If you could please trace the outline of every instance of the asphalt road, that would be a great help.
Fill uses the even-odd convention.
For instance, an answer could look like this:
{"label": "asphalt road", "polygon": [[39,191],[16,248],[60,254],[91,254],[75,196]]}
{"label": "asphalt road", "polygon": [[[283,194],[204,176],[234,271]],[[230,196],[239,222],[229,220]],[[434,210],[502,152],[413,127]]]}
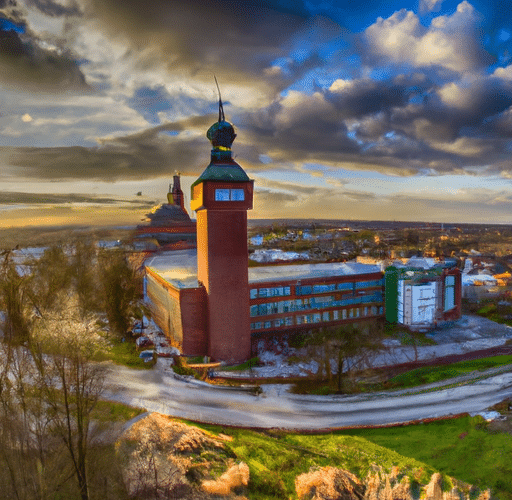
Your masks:
{"label": "asphalt road", "polygon": [[182,418],[203,422],[244,427],[302,429],[312,429],[316,430],[368,425],[373,426],[393,424],[466,413],[478,413],[512,395],[512,372],[498,374],[461,386],[429,391],[424,388],[418,388],[402,391],[346,396],[306,396],[289,394],[283,391],[268,391],[258,396],[239,390],[210,386],[178,380],[169,372],[160,369],[148,370],[134,370],[120,366],[110,365],[107,372],[106,385],[103,398]]}

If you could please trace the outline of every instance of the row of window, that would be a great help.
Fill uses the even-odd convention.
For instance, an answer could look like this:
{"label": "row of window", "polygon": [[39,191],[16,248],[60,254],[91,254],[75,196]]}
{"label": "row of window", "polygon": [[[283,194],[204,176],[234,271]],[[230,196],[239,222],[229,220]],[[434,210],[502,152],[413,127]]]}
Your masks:
{"label": "row of window", "polygon": [[[384,278],[379,280],[373,280],[357,282],[351,282],[332,284],[304,285],[299,285],[295,286],[295,292],[297,296],[304,295],[319,294],[339,290],[356,290],[373,287],[383,286],[384,282]],[[286,286],[284,287],[258,288],[254,288],[250,290],[250,298],[253,299],[264,297],[291,296],[291,286]]]}
{"label": "row of window", "polygon": [[357,296],[348,295],[342,296],[343,297],[336,301],[334,296],[310,297],[302,299],[288,300],[284,301],[256,304],[250,307],[250,317],[261,316],[306,310],[317,309],[322,309],[335,307],[370,303],[383,301],[383,296],[381,291],[376,291],[370,294]]}
{"label": "row of window", "polygon": [[383,315],[383,307],[373,306],[364,306],[366,307],[329,311],[325,311],[321,313],[316,313],[305,315],[299,315],[282,318],[278,318],[271,321],[270,320],[251,323],[250,328],[254,330],[277,328],[284,326],[290,326],[307,324],[311,324],[356,318],[380,315]]}
{"label": "row of window", "polygon": [[285,287],[276,287],[268,288],[250,289],[250,298],[253,299],[260,297],[266,297],[287,296],[291,296],[291,289],[289,285]]}
{"label": "row of window", "polygon": [[384,278],[379,280],[373,280],[354,282],[349,282],[333,284],[304,285],[295,287],[296,295],[306,295],[324,293],[337,290],[355,290],[372,287],[383,286],[384,282]]}

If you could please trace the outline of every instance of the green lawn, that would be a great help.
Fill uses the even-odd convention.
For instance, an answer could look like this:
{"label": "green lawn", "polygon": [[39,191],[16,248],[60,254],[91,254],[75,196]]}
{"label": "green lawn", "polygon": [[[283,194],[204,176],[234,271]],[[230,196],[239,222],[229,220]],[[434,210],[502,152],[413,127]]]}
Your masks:
{"label": "green lawn", "polygon": [[433,422],[428,424],[403,427],[361,430],[345,432],[342,434],[356,437],[360,437],[405,456],[414,458],[451,476],[482,488],[491,487],[497,492],[500,499],[507,500],[512,499],[512,438],[510,434],[489,432],[487,423],[480,417],[466,417],[457,419]]}
{"label": "green lawn", "polygon": [[117,340],[113,340],[111,348],[106,352],[102,352],[99,360],[111,359],[114,363],[126,366],[130,368],[147,369],[154,367],[154,362],[150,362],[146,363],[139,357],[139,353],[134,342],[130,340],[123,342]]}
{"label": "green lawn", "polygon": [[405,373],[395,376],[387,381],[387,387],[400,388],[414,387],[420,385],[432,383],[449,379],[475,371],[479,371],[508,364],[512,364],[512,356],[508,355],[499,356],[459,362],[450,365],[440,366],[429,366],[415,369]]}
{"label": "green lawn", "polygon": [[251,476],[249,496],[257,494],[257,499],[286,499],[294,497],[294,481],[296,476],[307,471],[310,467],[331,465],[349,470],[361,478],[365,478],[372,462],[388,469],[394,465],[399,466],[410,478],[413,483],[425,484],[433,472],[437,471],[483,489],[491,487],[499,500],[512,500],[512,435],[490,432],[486,422],[480,417],[465,417],[456,419],[439,421],[426,424],[388,428],[349,430],[317,435],[298,434],[281,431],[258,432],[249,430],[203,425],[198,425],[217,434],[221,432],[234,437],[227,445],[237,460],[243,460],[249,465]]}

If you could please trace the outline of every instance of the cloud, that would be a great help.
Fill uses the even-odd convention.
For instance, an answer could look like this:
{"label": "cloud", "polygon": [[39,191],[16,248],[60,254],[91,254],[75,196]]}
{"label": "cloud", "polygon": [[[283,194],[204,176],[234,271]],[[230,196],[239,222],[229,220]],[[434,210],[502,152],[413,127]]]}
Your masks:
{"label": "cloud", "polygon": [[135,58],[137,66],[147,68],[166,66],[170,72],[183,71],[196,78],[211,81],[214,71],[221,80],[238,84],[245,83],[249,77],[265,86],[269,86],[261,76],[275,58],[286,55],[282,45],[307,23],[309,17],[299,4],[284,8],[281,2],[262,2],[251,0],[244,2],[229,0],[213,0],[206,3],[200,0],[156,0],[148,3],[142,0],[84,0],[85,19],[101,23],[101,28],[111,39],[120,40],[128,47],[125,55]]}
{"label": "cloud", "polygon": [[49,0],[25,0],[27,7],[34,7],[42,13],[50,17],[71,16],[81,15],[81,10],[78,4],[75,0],[63,0],[59,1]]}
{"label": "cloud", "polygon": [[123,200],[119,198],[115,198],[99,196],[92,196],[76,194],[41,194],[17,192],[4,192],[0,191],[0,205],[25,204],[35,204],[39,205],[56,204],[82,203],[103,204],[118,204],[123,201],[141,206],[151,207],[156,203],[153,201],[141,200],[140,198],[133,200]]}
{"label": "cloud", "polygon": [[476,71],[493,61],[491,55],[484,50],[479,29],[481,17],[471,4],[465,0],[457,6],[457,11],[450,16],[440,16],[433,18],[429,27],[424,27],[413,12],[402,9],[386,19],[378,18],[376,22],[365,30],[363,38],[364,45],[368,53],[364,55],[369,61],[378,62],[388,61],[397,64],[408,63],[416,68],[439,67],[455,72]]}
{"label": "cloud", "polygon": [[23,88],[33,91],[57,91],[68,90],[85,91],[89,90],[84,77],[72,54],[68,49],[48,43],[30,30],[26,25],[23,11],[17,9],[17,4],[9,1],[1,12],[12,23],[0,25],[0,81],[5,86],[18,89]]}
{"label": "cloud", "polygon": [[444,0],[420,0],[420,13],[434,12],[439,11]]}

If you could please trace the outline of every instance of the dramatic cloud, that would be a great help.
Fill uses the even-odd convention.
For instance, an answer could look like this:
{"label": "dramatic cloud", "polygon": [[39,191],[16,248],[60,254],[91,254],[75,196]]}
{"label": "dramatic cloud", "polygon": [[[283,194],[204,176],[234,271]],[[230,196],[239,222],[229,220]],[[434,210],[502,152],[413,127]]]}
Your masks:
{"label": "dramatic cloud", "polygon": [[[61,46],[58,41],[54,43],[49,43],[30,30],[27,26],[23,11],[14,0],[9,0],[0,5],[0,83],[12,88],[24,88],[34,91],[46,91],[69,90],[83,91],[88,89],[84,76],[77,64],[73,55],[68,48]],[[55,8],[57,4],[37,0],[38,4],[45,5],[49,10],[51,5]]]}
{"label": "dramatic cloud", "polygon": [[430,27],[426,28],[419,22],[419,18],[412,12],[405,9],[400,10],[387,19],[379,18],[376,23],[366,29],[364,37],[368,50],[368,57],[377,61],[386,60],[399,64],[409,63],[415,67],[438,66],[456,72],[472,71],[490,63],[493,58],[481,47],[481,35],[479,29],[480,17],[471,4],[465,0],[459,4],[455,13],[451,16],[440,16],[433,19]]}
{"label": "dramatic cloud", "polygon": [[[209,145],[204,133],[216,118],[218,96],[212,75],[219,79],[227,119],[234,123],[238,136],[233,148],[237,160],[259,183],[257,211],[269,215],[281,205],[290,211],[349,213],[358,204],[363,219],[372,212],[399,219],[394,203],[411,205],[411,214],[442,213],[408,190],[403,200],[382,191],[380,181],[404,187],[400,179],[408,178],[412,185],[421,178],[434,177],[442,184],[449,177],[501,175],[502,184],[512,176],[512,27],[505,13],[511,8],[504,0],[482,3],[429,0],[384,3],[372,0],[356,8],[347,3],[213,0],[148,1],[137,0],[0,0],[0,182],[14,182],[18,178],[49,181],[94,180],[119,184],[167,177],[178,170],[191,178],[201,173],[209,162]],[[495,199],[474,195],[471,201],[458,193],[454,199],[436,198],[430,184],[431,197],[448,211],[460,203],[486,207],[482,214],[505,209],[508,190]],[[337,174],[343,169],[369,182],[371,188],[359,190]]]}

